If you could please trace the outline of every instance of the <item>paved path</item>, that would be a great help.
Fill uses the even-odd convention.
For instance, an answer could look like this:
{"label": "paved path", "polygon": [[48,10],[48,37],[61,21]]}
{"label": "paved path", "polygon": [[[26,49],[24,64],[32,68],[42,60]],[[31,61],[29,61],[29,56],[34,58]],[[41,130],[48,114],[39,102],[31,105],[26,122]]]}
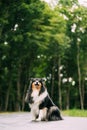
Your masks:
{"label": "paved path", "polygon": [[77,117],[62,117],[65,119],[61,121],[47,122],[31,122],[31,118],[30,113],[24,112],[22,113],[12,113],[0,114],[0,130],[87,130],[87,118]]}

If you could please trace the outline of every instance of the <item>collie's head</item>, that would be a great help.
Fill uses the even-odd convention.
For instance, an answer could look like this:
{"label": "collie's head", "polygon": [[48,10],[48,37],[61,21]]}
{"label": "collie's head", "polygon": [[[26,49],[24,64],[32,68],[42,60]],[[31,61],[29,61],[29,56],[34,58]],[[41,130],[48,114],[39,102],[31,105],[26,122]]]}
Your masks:
{"label": "collie's head", "polygon": [[25,101],[28,103],[33,103],[33,98],[37,97],[38,96],[46,90],[45,85],[45,80],[46,82],[45,78],[31,78],[30,80],[30,84],[26,94]]}

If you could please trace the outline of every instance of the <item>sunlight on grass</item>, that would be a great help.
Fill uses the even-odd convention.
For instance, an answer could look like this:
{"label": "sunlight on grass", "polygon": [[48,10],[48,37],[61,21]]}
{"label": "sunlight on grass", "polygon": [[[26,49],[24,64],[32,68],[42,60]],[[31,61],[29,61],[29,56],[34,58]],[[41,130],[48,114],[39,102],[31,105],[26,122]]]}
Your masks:
{"label": "sunlight on grass", "polygon": [[78,110],[74,109],[72,110],[66,110],[62,111],[62,115],[67,116],[72,116],[77,117],[75,116],[80,117],[87,117],[87,110],[80,110],[76,109]]}

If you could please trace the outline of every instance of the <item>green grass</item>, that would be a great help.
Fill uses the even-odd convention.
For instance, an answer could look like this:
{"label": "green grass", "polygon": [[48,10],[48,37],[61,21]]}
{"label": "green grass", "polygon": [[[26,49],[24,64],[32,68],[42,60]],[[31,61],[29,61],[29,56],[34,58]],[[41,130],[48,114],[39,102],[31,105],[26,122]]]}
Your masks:
{"label": "green grass", "polygon": [[66,110],[62,111],[62,115],[64,116],[68,116],[79,117],[87,117],[87,110],[82,110],[75,109],[71,110]]}
{"label": "green grass", "polygon": [[[67,116],[78,117],[87,117],[87,110],[81,110],[77,109],[74,109],[70,110],[65,110],[61,111],[63,116]],[[14,113],[12,114],[17,113],[17,112],[1,112],[0,112],[0,114],[11,114]],[[22,114],[21,113],[23,112],[18,112],[18,113]],[[25,113],[26,113],[26,112],[25,111]]]}

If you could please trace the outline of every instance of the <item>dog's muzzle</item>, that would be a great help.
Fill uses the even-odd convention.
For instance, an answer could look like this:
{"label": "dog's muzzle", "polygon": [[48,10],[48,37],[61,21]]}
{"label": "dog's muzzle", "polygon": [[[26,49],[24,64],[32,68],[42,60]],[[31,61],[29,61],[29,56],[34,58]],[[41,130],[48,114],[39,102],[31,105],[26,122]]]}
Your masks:
{"label": "dog's muzzle", "polygon": [[38,86],[39,84],[39,82],[37,80],[35,83],[35,86]]}

